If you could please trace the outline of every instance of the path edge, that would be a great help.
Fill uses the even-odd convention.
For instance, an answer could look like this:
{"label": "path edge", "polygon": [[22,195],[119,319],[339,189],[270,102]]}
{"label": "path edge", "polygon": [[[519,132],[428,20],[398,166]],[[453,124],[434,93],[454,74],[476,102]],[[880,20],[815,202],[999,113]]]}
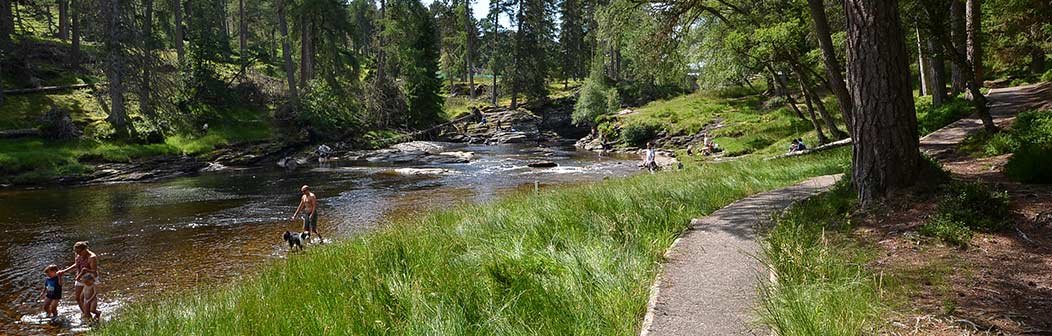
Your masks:
{"label": "path edge", "polygon": [[[666,261],[659,264],[658,272],[649,288],[649,295],[645,314],[638,333],[639,336],[649,336],[655,317],[655,310],[660,294],[660,284],[665,274]],[[713,212],[721,210],[725,208],[734,206],[742,200],[764,193],[775,192],[812,182],[812,181],[825,178],[834,178],[834,183],[820,191],[792,201],[789,205],[781,209],[776,210],[771,214],[783,212],[801,202],[827,192],[841,180],[842,180],[845,174],[840,173],[812,177],[797,183],[780,188],[768,191],[756,193],[739,199]],[[694,225],[706,216],[691,219],[687,228],[679,233],[676,238],[663,253],[662,256],[667,260],[670,254],[674,251],[681,241],[682,237],[688,232],[694,229]],[[776,277],[776,273],[765,265],[763,267],[768,269],[768,279],[773,282]]]}

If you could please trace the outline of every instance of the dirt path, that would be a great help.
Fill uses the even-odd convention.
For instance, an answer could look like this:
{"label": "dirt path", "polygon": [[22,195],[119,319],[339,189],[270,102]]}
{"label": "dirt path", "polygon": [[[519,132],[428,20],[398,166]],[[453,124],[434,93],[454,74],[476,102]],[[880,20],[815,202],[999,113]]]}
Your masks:
{"label": "dirt path", "polygon": [[[888,276],[891,282],[908,283],[909,306],[895,308],[884,333],[898,335],[999,335],[1033,334],[1052,335],[1052,216],[1052,188],[1046,185],[1024,184],[1008,180],[1001,171],[1011,154],[978,159],[958,149],[959,143],[971,134],[983,131],[981,123],[974,117],[958,121],[921,139],[921,150],[936,158],[955,179],[986,182],[992,190],[1008,192],[1011,228],[998,232],[978,233],[965,248],[944,245],[934,239],[918,237],[916,232],[934,212],[935,204],[931,199],[919,196],[883,213],[862,217],[856,236],[876,247],[878,258],[869,266],[872,270]],[[1052,82],[1034,85],[990,90],[988,97],[992,115],[1000,127],[1009,128],[1018,112],[1052,108]]]}
{"label": "dirt path", "polygon": [[760,253],[757,229],[770,219],[772,213],[785,209],[794,202],[827,190],[840,178],[836,174],[814,178],[793,186],[759,194],[740,200],[703,218],[693,220],[687,232],[674,242],[666,256],[668,260],[652,291],[650,302],[640,335],[767,335],[765,328],[754,322],[758,274],[764,274],[763,267],[756,257]]}

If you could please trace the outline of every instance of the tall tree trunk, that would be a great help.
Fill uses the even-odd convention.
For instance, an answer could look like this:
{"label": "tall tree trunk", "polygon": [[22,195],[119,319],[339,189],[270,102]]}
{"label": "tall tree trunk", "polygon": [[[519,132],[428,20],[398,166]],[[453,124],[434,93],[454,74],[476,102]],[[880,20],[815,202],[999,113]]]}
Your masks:
{"label": "tall tree trunk", "polygon": [[71,0],[72,2],[70,6],[71,32],[71,49],[69,53],[69,58],[68,62],[71,67],[76,68],[80,66],[80,59],[81,29],[79,20],[80,18],[81,4],[79,3],[83,0]]}
{"label": "tall tree trunk", "polygon": [[809,77],[802,64],[798,63],[794,60],[789,62],[794,71],[801,86],[801,93],[812,102],[808,104],[810,109],[812,104],[830,132],[836,140],[846,138],[847,134],[839,129],[836,125],[835,121],[830,115],[826,109],[824,104],[819,96],[814,90]]}
{"label": "tall tree trunk", "polygon": [[0,0],[0,48],[7,50],[11,50],[11,45],[12,43],[11,36],[14,32],[14,20],[12,11],[12,7],[14,0]]}
{"label": "tall tree trunk", "polygon": [[822,53],[825,66],[827,73],[829,85],[838,102],[844,119],[849,128],[851,124],[853,105],[842,74],[843,70],[842,66],[837,58],[831,38],[831,31],[825,11],[824,0],[808,0],[809,9],[815,26],[815,30]]}
{"label": "tall tree trunk", "polygon": [[313,80],[313,66],[314,50],[313,46],[314,42],[313,29],[313,25],[307,17],[308,16],[300,16],[301,37],[301,41],[300,45],[301,49],[300,60],[300,88],[306,88],[310,80]]}
{"label": "tall tree trunk", "polygon": [[810,95],[806,93],[805,85],[801,81],[800,87],[807,109],[810,120],[816,132],[819,144],[824,144],[829,142],[827,136],[825,135],[820,122],[818,121],[813,104],[813,101]]}
{"label": "tall tree trunk", "polygon": [[[983,124],[986,131],[991,134],[997,131],[998,127],[994,124],[987,105],[987,101],[981,90],[978,77],[972,76],[968,76],[966,82],[966,86],[971,97],[972,104]],[[952,44],[949,40],[940,38],[945,49],[949,54],[953,62],[970,74],[974,73],[972,64],[967,60],[966,55],[957,51],[956,49],[951,48]]]}
{"label": "tall tree trunk", "polygon": [[524,1],[522,0],[518,0],[517,26],[515,36],[514,58],[513,62],[511,88],[511,101],[510,108],[514,109],[518,108],[518,90],[521,83],[521,77],[520,72],[522,71],[520,65],[522,56],[521,44],[523,43],[522,22],[524,19],[523,11]]}
{"label": "tall tree trunk", "polygon": [[284,69],[286,73],[290,107],[292,112],[295,113],[298,111],[298,93],[296,85],[294,64],[292,58],[292,48],[289,39],[285,8],[285,0],[277,0],[276,4],[278,24],[281,35],[282,52],[284,61]]}
{"label": "tall tree trunk", "polygon": [[929,80],[931,89],[930,94],[932,97],[932,104],[937,107],[943,105],[947,97],[945,68],[944,53],[942,46],[935,41],[933,36],[929,35],[926,39],[926,46],[928,50],[930,64],[929,64],[931,76]]}
{"label": "tall tree trunk", "polygon": [[144,8],[142,35],[143,50],[142,65],[142,75],[139,94],[140,110],[141,114],[148,117],[154,116],[152,103],[151,90],[153,59],[153,35],[152,31],[153,21],[153,0],[142,0]]}
{"label": "tall tree trunk", "polygon": [[[966,43],[965,12],[963,0],[951,0],[950,15],[951,13],[950,38],[953,48],[957,53],[965,54]],[[956,62],[951,62],[951,83],[950,96],[956,96],[963,92],[966,88],[966,77],[964,73],[964,69]],[[947,50],[947,54],[951,53]]]}
{"label": "tall tree trunk", "polygon": [[379,0],[380,4],[380,17],[378,26],[379,46],[377,50],[377,74],[379,78],[384,78],[386,69],[386,65],[385,36],[384,32],[386,24],[386,0]]}
{"label": "tall tree trunk", "polygon": [[58,32],[57,36],[60,40],[64,41],[69,38],[69,0],[57,0],[58,12]]}
{"label": "tall tree trunk", "polygon": [[238,4],[239,36],[239,55],[242,71],[247,67],[248,59],[247,50],[247,46],[248,24],[246,20],[245,7],[245,0],[239,0]]}
{"label": "tall tree trunk", "polygon": [[122,9],[121,0],[107,0],[103,5],[102,14],[106,21],[106,38],[104,46],[107,54],[106,76],[109,82],[110,110],[108,121],[113,127],[118,138],[128,138],[129,134],[128,130],[124,91],[124,62],[123,49],[121,36],[122,32]]}
{"label": "tall tree trunk", "polygon": [[898,10],[898,0],[845,0],[845,9],[847,24],[847,80],[855,108],[855,118],[852,127],[853,141],[852,180],[862,207],[870,207],[894,192],[913,186],[919,179],[922,161],[918,151],[917,123],[909,76],[909,62]]}
{"label": "tall tree trunk", "polygon": [[765,65],[777,86],[779,91],[785,99],[787,104],[791,107],[797,117],[802,120],[807,121],[809,120],[800,110],[797,106],[797,102],[793,98],[788,88],[788,85],[783,77],[776,72],[770,64]]}
{"label": "tall tree trunk", "polygon": [[497,63],[494,59],[499,51],[497,47],[499,42],[498,30],[499,26],[499,12],[494,15],[493,24],[493,46],[491,51],[491,66],[492,70],[491,73],[492,77],[491,100],[493,106],[498,106],[498,91],[497,80],[498,74]]}
{"label": "tall tree trunk", "polygon": [[920,82],[919,85],[919,96],[925,96],[929,94],[929,81],[928,74],[927,57],[924,46],[923,48],[921,30],[919,24],[915,21],[917,55],[918,72]]}
{"label": "tall tree trunk", "polygon": [[1031,58],[1030,69],[1031,73],[1035,75],[1039,75],[1043,74],[1046,70],[1046,58],[1044,50],[1038,46],[1031,46]]}
{"label": "tall tree trunk", "polygon": [[183,7],[182,0],[173,0],[173,13],[175,24],[175,31],[174,42],[177,55],[177,62],[181,65],[185,62],[184,35],[182,11]]}
{"label": "tall tree trunk", "polygon": [[464,0],[465,12],[465,26],[466,48],[465,56],[466,66],[466,72],[468,77],[469,89],[469,95],[472,100],[476,98],[473,71],[473,67],[471,55],[473,51],[473,40],[474,30],[471,23],[472,13],[472,9],[470,4],[470,0]]}
{"label": "tall tree trunk", "polygon": [[981,10],[982,0],[966,0],[966,18],[967,40],[967,59],[972,65],[973,75],[980,88],[983,84],[984,72],[982,44]]}

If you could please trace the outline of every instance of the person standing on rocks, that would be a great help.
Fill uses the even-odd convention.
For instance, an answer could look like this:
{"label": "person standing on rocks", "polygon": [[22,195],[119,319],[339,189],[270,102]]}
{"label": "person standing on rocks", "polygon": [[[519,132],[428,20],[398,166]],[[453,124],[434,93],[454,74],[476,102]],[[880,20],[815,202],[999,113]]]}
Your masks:
{"label": "person standing on rocks", "polygon": [[648,142],[646,148],[644,156],[643,167],[649,170],[652,174],[657,169],[656,158],[656,152],[654,148],[652,143]]}
{"label": "person standing on rocks", "polygon": [[309,185],[303,185],[301,188],[301,201],[291,220],[296,220],[296,217],[300,214],[300,210],[304,212],[303,221],[303,231],[315,235],[320,239],[324,241],[317,229],[317,199],[315,194],[310,189]]}

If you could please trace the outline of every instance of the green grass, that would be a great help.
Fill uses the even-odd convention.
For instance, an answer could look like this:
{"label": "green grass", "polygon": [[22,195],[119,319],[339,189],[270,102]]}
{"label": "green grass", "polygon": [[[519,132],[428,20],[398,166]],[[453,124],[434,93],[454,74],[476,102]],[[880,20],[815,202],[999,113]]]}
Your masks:
{"label": "green grass", "polygon": [[[711,129],[717,124],[721,126],[712,130],[710,136],[723,150],[726,156],[737,156],[754,153],[774,154],[786,151],[792,139],[801,138],[813,146],[818,142],[810,122],[799,119],[787,108],[777,108],[770,110],[762,110],[763,97],[758,95],[730,98],[721,98],[731,93],[706,94],[696,93],[665,100],[655,101],[636,109],[634,114],[621,117],[619,121],[627,128],[633,125],[657,125],[668,134],[695,135],[702,131],[708,124]],[[830,113],[837,113],[834,108]]]}
{"label": "green grass", "polygon": [[882,314],[886,309],[881,295],[882,287],[878,277],[866,270],[866,264],[873,258],[871,250],[850,237],[851,224],[849,213],[856,205],[852,188],[843,180],[831,191],[799,203],[775,219],[776,223],[763,242],[763,259],[776,274],[776,282],[765,282],[761,289],[761,311],[764,323],[779,335],[852,335],[875,334]]}
{"label": "green grass", "polygon": [[689,222],[746,195],[794,183],[811,176],[846,171],[849,152],[840,150],[804,157],[768,161],[748,159],[685,170],[613,180],[508,197],[488,204],[465,206],[405,220],[352,239],[310,249],[243,276],[232,284],[179,293],[150,302],[133,303],[96,333],[102,335],[145,335],[324,334],[461,335],[621,335],[636,334],[662,254]]}
{"label": "green grass", "polygon": [[924,136],[973,113],[974,108],[971,102],[961,98],[951,98],[941,106],[937,107],[932,106],[932,96],[925,96],[923,97],[915,97],[915,107],[917,115],[918,127],[918,132],[920,136]]}
{"label": "green grass", "polygon": [[271,136],[270,128],[255,125],[240,127],[212,127],[206,135],[198,137],[181,135],[167,138],[164,143],[154,144],[130,144],[87,139],[72,141],[48,141],[35,138],[23,139],[0,139],[0,183],[9,183],[24,184],[46,182],[59,177],[74,177],[93,171],[88,162],[102,161],[107,162],[130,162],[138,159],[166,155],[196,155],[210,151],[220,146],[242,141],[264,139]]}

